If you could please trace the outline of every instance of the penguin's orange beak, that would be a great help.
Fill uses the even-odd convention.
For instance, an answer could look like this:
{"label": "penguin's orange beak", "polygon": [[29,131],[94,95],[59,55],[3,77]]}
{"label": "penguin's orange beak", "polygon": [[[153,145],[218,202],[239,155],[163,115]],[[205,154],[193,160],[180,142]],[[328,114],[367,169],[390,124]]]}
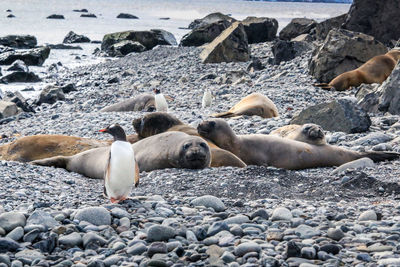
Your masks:
{"label": "penguin's orange beak", "polygon": [[106,132],[108,130],[106,129],[103,129],[99,130],[99,132]]}

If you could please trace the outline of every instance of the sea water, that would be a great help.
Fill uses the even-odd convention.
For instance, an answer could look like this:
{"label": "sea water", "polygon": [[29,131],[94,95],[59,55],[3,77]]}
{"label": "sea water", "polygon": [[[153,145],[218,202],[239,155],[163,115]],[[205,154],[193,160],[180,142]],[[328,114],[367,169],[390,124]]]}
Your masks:
{"label": "sea water", "polygon": [[[101,41],[105,34],[119,31],[132,30],[164,29],[174,34],[178,42],[190,30],[186,29],[190,22],[197,18],[201,18],[212,12],[219,12],[230,15],[236,19],[241,20],[248,16],[270,17],[278,20],[280,30],[289,23],[292,18],[305,17],[321,21],[331,17],[337,16],[348,12],[350,4],[282,2],[271,2],[232,0],[0,0],[0,36],[12,34],[30,34],[36,37],[39,45],[46,44],[56,44],[61,43],[68,32],[72,30],[78,34],[82,34],[93,40]],[[100,47],[100,44],[79,44],[84,50],[52,50],[42,69],[32,68],[35,72],[39,71],[39,75],[45,75],[45,69],[51,64],[60,62],[66,67],[70,68],[102,61],[103,59],[92,55],[95,48]],[[85,18],[79,16],[83,13],[73,12],[73,9],[84,9],[88,9],[89,13],[95,14],[98,18]],[[118,13],[129,13],[139,17],[139,19],[116,19]],[[45,19],[52,14],[62,14],[66,19]],[[13,89],[26,86],[26,84],[12,84]],[[9,8],[16,18],[7,18]],[[43,84],[35,84],[35,90]],[[170,18],[165,20],[159,18]]]}

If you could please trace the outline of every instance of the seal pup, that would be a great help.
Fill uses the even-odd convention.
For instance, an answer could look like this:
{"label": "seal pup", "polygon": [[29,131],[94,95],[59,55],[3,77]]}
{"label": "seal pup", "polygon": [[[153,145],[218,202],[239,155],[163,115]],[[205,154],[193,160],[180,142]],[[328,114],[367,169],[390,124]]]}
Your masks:
{"label": "seal pup", "polygon": [[159,89],[154,89],[153,91],[155,94],[155,106],[157,111],[162,112],[168,112],[168,105],[166,100],[164,96],[160,91]]}
{"label": "seal pup", "polygon": [[[143,139],[148,137],[154,135],[164,132],[176,131],[183,132],[189,135],[195,136],[199,136],[197,129],[189,125],[185,124],[175,117],[170,114],[161,112],[155,112],[133,120],[132,124],[140,139]],[[241,167],[245,167],[246,165],[244,162],[232,153],[218,147],[211,141],[205,138],[203,138],[207,143],[211,150],[211,167],[220,167],[224,166]]]}
{"label": "seal pup", "polygon": [[156,110],[155,105],[155,96],[150,94],[141,94],[137,96],[109,106],[105,107],[100,110],[100,112],[119,112],[136,111],[140,111],[151,112]]}
{"label": "seal pup", "polygon": [[244,115],[252,116],[257,115],[264,118],[278,117],[279,116],[277,108],[273,102],[267,97],[259,93],[253,93],[243,98],[243,99],[239,102],[233,106],[230,110],[226,112],[218,113],[211,115],[214,117],[219,117],[223,118],[234,117]]}
{"label": "seal pup", "polygon": [[247,165],[257,165],[272,166],[285,169],[294,170],[321,167],[339,166],[345,163],[364,157],[368,157],[375,161],[391,160],[398,158],[400,154],[391,152],[378,152],[374,151],[368,152],[361,152],[353,151],[335,146],[327,145],[313,145],[293,140],[270,135],[255,134],[247,135],[236,135],[230,127],[227,122],[221,119],[212,119],[198,124],[198,131],[200,135],[213,141],[216,145],[233,153],[244,161]]}
{"label": "seal pup", "polygon": [[[197,136],[191,136],[181,132],[171,131],[148,137],[131,145],[140,171],[150,171],[159,169],[172,168],[202,169],[210,166],[211,158],[210,149],[206,142],[201,138]],[[58,156],[34,161],[30,162],[35,165],[52,166],[65,169],[69,171],[78,173],[90,178],[103,179],[109,157],[110,147],[101,147],[82,152],[72,156]]]}
{"label": "seal pup", "polygon": [[395,48],[383,55],[376,56],[369,60],[358,68],[354,70],[346,72],[341,74],[335,78],[330,82],[328,84],[324,83],[314,84],[315,86],[320,87],[327,90],[334,89],[338,91],[343,91],[348,89],[352,87],[357,87],[363,83],[368,84],[377,83],[382,84],[390,75],[400,58],[400,48]]}
{"label": "seal pup", "polygon": [[210,107],[212,102],[212,95],[210,90],[208,89],[207,88],[204,92],[202,99],[202,108]]}
{"label": "seal pup", "polygon": [[314,124],[311,123],[302,125],[293,124],[284,126],[277,129],[271,132],[270,135],[280,136],[280,137],[294,140],[311,144],[316,145],[323,145],[327,144],[326,141],[325,134],[321,126]]}
{"label": "seal pup", "polygon": [[112,135],[114,139],[110,149],[104,175],[104,194],[109,198],[112,203],[117,203],[126,199],[130,192],[133,185],[137,186],[139,183],[139,168],[135,160],[135,155],[131,145],[127,140],[125,132],[120,125],[115,124],[99,131],[101,132],[108,133]]}
{"label": "seal pup", "polygon": [[[32,136],[28,136],[22,137],[10,143],[6,144],[0,146],[0,160],[27,162],[35,160],[57,156],[71,156],[90,149],[106,146],[110,146],[112,142],[111,140],[98,140],[73,136],[59,135],[34,135]],[[133,143],[139,140],[137,134],[127,136],[128,142]]]}

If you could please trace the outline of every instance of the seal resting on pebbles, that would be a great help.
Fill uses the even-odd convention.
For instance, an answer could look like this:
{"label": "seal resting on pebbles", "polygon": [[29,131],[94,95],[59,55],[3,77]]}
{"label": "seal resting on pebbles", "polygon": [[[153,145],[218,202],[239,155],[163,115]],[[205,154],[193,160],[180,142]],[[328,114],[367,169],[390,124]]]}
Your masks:
{"label": "seal resting on pebbles", "polygon": [[[150,171],[158,169],[175,168],[202,169],[210,166],[211,158],[210,149],[206,142],[200,137],[188,135],[182,132],[167,132],[152,136],[139,141],[132,145],[133,150],[135,154],[136,161],[139,167],[140,171]],[[92,149],[72,156],[58,156],[40,160],[33,161],[32,164],[46,166],[52,166],[60,168],[64,168],[69,171],[78,173],[91,178],[100,179],[104,178],[104,172],[106,169],[110,151],[110,146]]]}
{"label": "seal resting on pebbles", "polygon": [[259,93],[252,93],[244,98],[236,104],[227,112],[218,113],[211,115],[214,117],[219,117],[223,118],[234,117],[244,115],[252,116],[257,115],[263,118],[279,117],[277,108],[273,102],[267,97]]}
{"label": "seal resting on pebbles", "polygon": [[118,112],[139,111],[143,111],[150,112],[155,111],[155,99],[154,95],[148,94],[143,94],[139,95],[134,98],[128,99],[123,101],[104,108],[99,111],[103,112]]}
{"label": "seal resting on pebbles", "polygon": [[326,141],[325,134],[321,126],[315,124],[309,123],[310,124],[299,125],[295,124],[283,126],[271,132],[270,135],[274,135],[294,140],[311,144],[316,145],[323,145],[327,144]]}
{"label": "seal resting on pebbles", "polygon": [[339,166],[345,163],[364,157],[368,157],[375,161],[391,160],[398,158],[400,154],[391,152],[357,152],[335,146],[327,145],[313,145],[285,138],[269,135],[256,134],[246,135],[236,135],[230,127],[227,122],[221,119],[212,119],[198,124],[198,131],[200,135],[213,141],[216,145],[233,153],[244,161],[247,165],[254,165],[273,166],[279,168],[294,170],[321,167]]}

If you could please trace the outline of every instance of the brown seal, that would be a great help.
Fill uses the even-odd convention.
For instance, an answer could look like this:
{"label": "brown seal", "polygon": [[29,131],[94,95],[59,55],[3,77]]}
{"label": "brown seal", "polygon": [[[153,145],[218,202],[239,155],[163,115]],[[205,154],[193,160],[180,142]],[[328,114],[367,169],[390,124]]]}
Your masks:
{"label": "brown seal", "polygon": [[275,136],[258,134],[246,135],[236,135],[227,123],[221,119],[214,119],[200,123],[198,127],[198,131],[200,135],[211,140],[217,145],[222,148],[230,151],[236,155],[249,165],[257,165],[272,166],[291,170],[319,167],[339,166],[350,161],[364,157],[368,157],[375,161],[389,160],[398,158],[400,154],[391,152],[357,152],[335,146],[327,145],[314,145]]}
{"label": "brown seal", "polygon": [[123,101],[104,108],[99,111],[103,112],[117,112],[138,111],[143,111],[150,112],[155,111],[155,99],[154,95],[148,94],[143,94],[139,95],[134,98],[128,99]]}
{"label": "brown seal", "polygon": [[[111,145],[111,140],[105,141],[71,136],[61,135],[36,135],[32,136],[22,137],[8,144],[0,146],[0,159],[3,160],[27,162],[39,159],[62,155],[63,156],[70,156],[91,149]],[[136,142],[138,139],[137,135],[128,135],[127,140],[131,143]]]}
{"label": "brown seal", "polygon": [[380,84],[385,81],[392,71],[396,65],[400,58],[400,49],[392,49],[387,53],[383,55],[376,56],[369,60],[357,69],[343,73],[335,78],[328,84],[324,83],[316,84],[314,85],[320,87],[323,89],[334,89],[338,91],[343,91],[348,89],[351,87],[357,87],[363,83],[367,84],[378,83]]}
{"label": "brown seal", "polygon": [[309,124],[299,125],[295,124],[287,125],[279,128],[271,132],[270,135],[274,135],[294,140],[311,144],[316,145],[325,145],[326,143],[325,134],[321,126],[314,124]]}
{"label": "brown seal", "polygon": [[214,117],[220,117],[224,118],[245,115],[251,116],[256,115],[260,116],[264,118],[278,117],[279,116],[277,108],[273,102],[267,97],[259,93],[252,93],[244,98],[232,107],[229,111],[215,114],[211,115]]}
{"label": "brown seal", "polygon": [[[153,112],[155,113],[147,114],[140,118],[133,120],[132,124],[140,139],[146,138],[157,134],[169,131],[176,131],[183,132],[189,135],[200,136],[195,128],[183,123],[179,119],[175,117],[170,114],[161,112]],[[246,165],[243,161],[236,156],[230,152],[222,149],[217,146],[209,140],[205,139],[211,149],[212,160],[211,161],[211,167],[233,166],[234,167],[245,167]]]}
{"label": "brown seal", "polygon": [[[200,169],[209,167],[211,159],[210,149],[206,142],[201,138],[196,136],[191,136],[181,132],[168,132],[155,135],[139,141],[132,145],[137,163],[140,171],[150,171],[158,169],[173,168],[179,168]],[[32,164],[46,166],[52,166],[60,168],[64,168],[69,171],[78,173],[91,178],[102,179],[107,165],[110,151],[110,146],[92,149],[72,156],[59,156],[33,161]]]}

